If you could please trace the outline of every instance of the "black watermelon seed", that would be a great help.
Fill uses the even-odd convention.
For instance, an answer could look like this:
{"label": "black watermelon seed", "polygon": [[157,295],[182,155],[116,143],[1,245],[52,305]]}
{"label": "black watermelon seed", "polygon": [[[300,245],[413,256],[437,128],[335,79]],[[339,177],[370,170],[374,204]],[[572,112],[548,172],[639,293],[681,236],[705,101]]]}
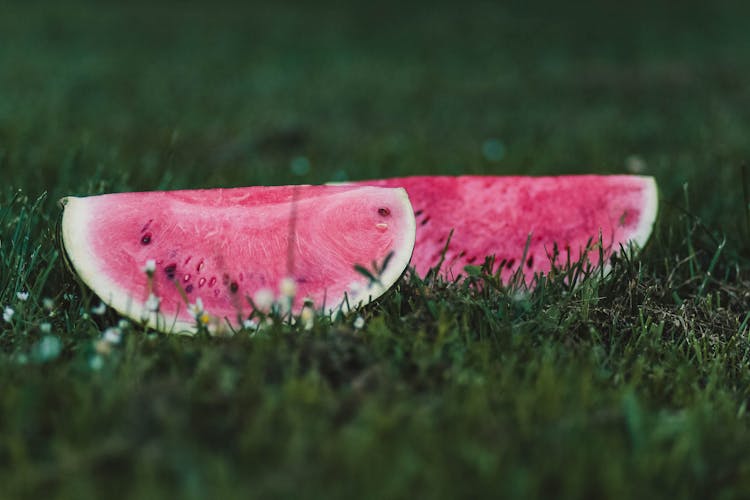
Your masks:
{"label": "black watermelon seed", "polygon": [[151,237],[151,233],[147,233],[141,237],[141,243],[142,245],[146,245],[150,244],[152,236]]}
{"label": "black watermelon seed", "polygon": [[378,211],[379,215],[383,216],[387,216],[391,213],[389,209],[384,207],[382,207],[378,209]]}
{"label": "black watermelon seed", "polygon": [[164,268],[164,271],[167,276],[171,281],[175,278],[176,270],[176,263],[172,263]]}
{"label": "black watermelon seed", "polygon": [[185,291],[186,293],[190,293],[192,292],[194,288],[193,284],[190,284],[185,287]]}
{"label": "black watermelon seed", "polygon": [[238,284],[236,281],[232,281],[230,285],[230,290],[232,293],[236,293],[238,290]]}

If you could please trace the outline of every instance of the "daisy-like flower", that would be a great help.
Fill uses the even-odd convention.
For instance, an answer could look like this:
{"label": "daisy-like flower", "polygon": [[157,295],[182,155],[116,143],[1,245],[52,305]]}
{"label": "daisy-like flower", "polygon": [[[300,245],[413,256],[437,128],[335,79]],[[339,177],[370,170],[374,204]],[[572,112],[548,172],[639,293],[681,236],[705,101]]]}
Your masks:
{"label": "daisy-like flower", "polygon": [[198,322],[205,326],[209,325],[211,322],[211,317],[208,313],[204,312],[201,312],[196,318]]}
{"label": "daisy-like flower", "polygon": [[208,325],[212,317],[207,313],[204,310],[202,299],[199,296],[194,304],[188,304],[188,309],[191,314],[200,324],[204,325]]}
{"label": "daisy-like flower", "polygon": [[91,309],[91,313],[98,315],[103,315],[106,311],[106,305],[102,302],[101,302],[96,306]]}
{"label": "daisy-like flower", "polygon": [[188,309],[192,316],[197,319],[204,310],[202,299],[199,296],[194,304],[188,304]]}
{"label": "daisy-like flower", "polygon": [[24,291],[22,292],[18,292],[17,291],[16,296],[20,301],[24,301],[28,300],[29,296],[29,292]]}
{"label": "daisy-like flower", "polygon": [[258,328],[258,323],[251,319],[245,319],[242,324],[243,328],[247,329],[248,330],[257,330]]}
{"label": "daisy-like flower", "polygon": [[161,299],[152,293],[150,293],[147,300],[145,304],[146,309],[151,312],[158,312],[160,304]]}
{"label": "daisy-like flower", "polygon": [[156,264],[154,259],[148,259],[145,264],[143,268],[143,272],[150,276],[152,276],[155,271],[156,267]]}
{"label": "daisy-like flower", "polygon": [[290,277],[286,277],[281,280],[279,287],[281,295],[285,297],[290,299],[295,296],[297,291],[297,287],[296,283],[294,279]]}
{"label": "daisy-like flower", "polygon": [[357,316],[353,323],[353,327],[358,330],[363,328],[365,324],[365,319],[361,316]]}
{"label": "daisy-like flower", "polygon": [[266,288],[262,288],[255,293],[253,297],[253,302],[256,307],[261,310],[267,310],[273,305],[274,299],[274,295],[271,290]]}
{"label": "daisy-like flower", "polygon": [[10,323],[15,313],[14,309],[9,306],[6,306],[3,311],[3,320],[8,323]]}

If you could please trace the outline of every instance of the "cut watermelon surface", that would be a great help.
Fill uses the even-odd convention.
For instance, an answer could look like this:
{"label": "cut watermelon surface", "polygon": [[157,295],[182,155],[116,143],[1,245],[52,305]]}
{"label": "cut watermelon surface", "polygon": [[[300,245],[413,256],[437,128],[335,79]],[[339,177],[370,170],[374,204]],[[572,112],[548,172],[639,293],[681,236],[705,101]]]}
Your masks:
{"label": "cut watermelon surface", "polygon": [[482,265],[486,256],[495,255],[495,271],[499,270],[505,282],[520,268],[527,284],[531,284],[534,274],[548,272],[554,259],[556,265],[565,265],[567,261],[576,262],[586,253],[591,264],[598,264],[600,256],[598,245],[601,240],[604,259],[623,248],[642,248],[649,238],[658,210],[658,191],[653,177],[619,175],[609,176],[582,175],[553,177],[439,176],[408,177],[358,182],[354,185],[398,186],[406,189],[413,205],[417,222],[416,244],[411,264],[421,276],[437,265],[444,277],[453,278],[463,273],[465,265]]}
{"label": "cut watermelon surface", "polygon": [[[63,200],[62,239],[69,262],[86,285],[118,312],[166,332],[191,332],[196,330],[196,314],[201,308],[222,327],[238,327],[254,310],[249,299],[270,293],[278,297],[280,284],[285,283],[289,295],[289,277],[295,290],[291,309],[299,312],[305,300],[329,312],[354,307],[378,297],[398,279],[409,262],[415,239],[415,218],[405,190],[398,188],[343,186],[284,186],[111,194]],[[391,254],[388,264],[375,283],[354,268],[358,264],[370,269],[372,261],[381,264]]]}

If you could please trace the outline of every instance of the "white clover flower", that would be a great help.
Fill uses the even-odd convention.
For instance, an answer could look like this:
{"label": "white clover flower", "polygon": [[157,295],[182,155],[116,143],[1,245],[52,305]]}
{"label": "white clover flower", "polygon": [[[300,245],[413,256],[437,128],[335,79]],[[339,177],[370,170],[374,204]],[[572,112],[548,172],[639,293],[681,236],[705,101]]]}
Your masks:
{"label": "white clover flower", "polygon": [[106,311],[106,305],[102,302],[101,302],[96,306],[91,309],[91,313],[98,315],[103,315]]}
{"label": "white clover flower", "polygon": [[247,329],[248,330],[257,330],[258,328],[258,323],[251,319],[245,319],[242,324],[243,328]]}
{"label": "white clover flower", "polygon": [[44,322],[39,325],[40,332],[47,334],[51,333],[51,324],[48,322]]}
{"label": "white clover flower", "polygon": [[314,323],[314,312],[311,307],[305,306],[302,310],[300,314],[300,320],[302,323],[305,330],[312,330]]}
{"label": "white clover flower", "polygon": [[45,297],[42,301],[43,307],[47,310],[51,310],[53,309],[55,304],[54,303],[53,299]]}
{"label": "white clover flower", "polygon": [[18,292],[16,293],[16,297],[21,301],[27,301],[29,297],[29,292],[24,291],[22,292]]}
{"label": "white clover flower", "polygon": [[361,316],[357,316],[353,323],[353,327],[358,330],[363,328],[365,324],[365,319]]}
{"label": "white clover flower", "polygon": [[263,310],[267,310],[273,305],[274,299],[274,295],[271,290],[266,288],[262,288],[255,293],[253,297],[253,302],[256,308]]}
{"label": "white clover flower", "polygon": [[10,323],[12,319],[15,312],[10,306],[6,306],[3,311],[3,320],[8,323]]}
{"label": "white clover flower", "polygon": [[120,343],[121,339],[122,333],[120,329],[116,327],[109,327],[103,332],[102,339],[106,342],[112,344],[116,344]]}
{"label": "white clover flower", "polygon": [[297,286],[295,280],[290,277],[286,277],[281,280],[279,287],[281,295],[287,298],[293,298],[296,294],[297,290]]}
{"label": "white clover flower", "polygon": [[156,264],[154,259],[148,259],[145,264],[143,268],[143,272],[150,276],[154,273],[156,268]]}
{"label": "white clover flower", "polygon": [[158,312],[160,304],[161,299],[152,293],[150,293],[147,300],[145,304],[146,309],[151,312]]}

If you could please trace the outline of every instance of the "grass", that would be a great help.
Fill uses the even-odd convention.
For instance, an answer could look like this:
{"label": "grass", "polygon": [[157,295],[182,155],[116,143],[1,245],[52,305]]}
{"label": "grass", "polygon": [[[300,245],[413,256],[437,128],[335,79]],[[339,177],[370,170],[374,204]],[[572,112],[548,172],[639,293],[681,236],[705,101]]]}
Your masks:
{"label": "grass", "polygon": [[[458,497],[746,497],[749,493],[750,299],[747,159],[750,155],[750,43],[745,2],[630,3],[626,6],[475,2],[470,4],[320,3],[314,5],[162,3],[0,2],[0,287],[0,305],[16,312],[0,329],[0,496],[5,497],[245,497]],[[620,261],[603,282],[583,276],[575,290],[556,277],[522,299],[482,272],[459,284],[405,277],[390,294],[363,310],[364,328],[354,329],[353,318],[317,323],[310,332],[279,323],[261,333],[224,338],[162,336],[130,324],[111,353],[97,354],[97,340],[121,319],[111,311],[94,315],[98,300],[65,270],[56,237],[60,197],[113,191],[307,182],[427,173],[626,173],[626,164],[640,164],[660,182],[662,212],[650,244],[638,258]]]}

